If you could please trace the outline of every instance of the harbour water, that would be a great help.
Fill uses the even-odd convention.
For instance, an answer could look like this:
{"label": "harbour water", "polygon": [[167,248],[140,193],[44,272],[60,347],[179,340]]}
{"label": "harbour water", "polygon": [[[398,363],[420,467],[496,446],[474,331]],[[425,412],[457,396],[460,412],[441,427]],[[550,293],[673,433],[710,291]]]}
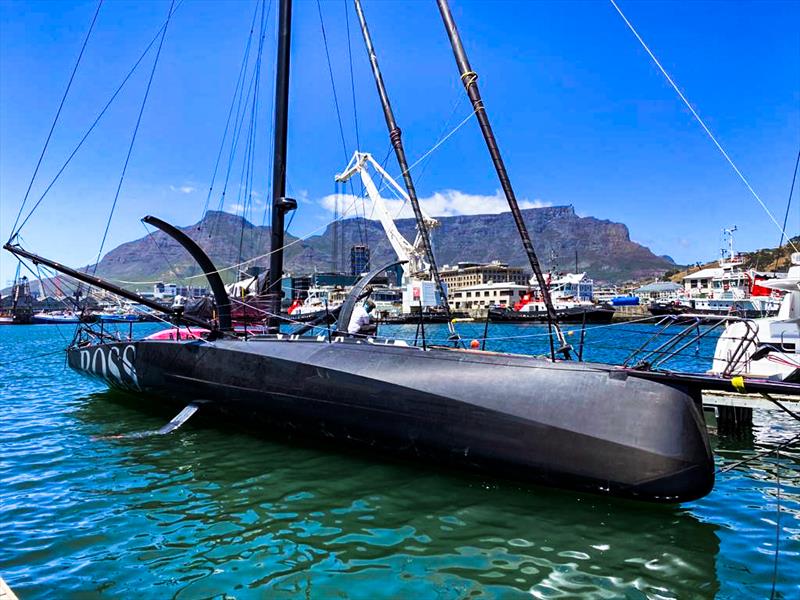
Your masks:
{"label": "harbour water", "polygon": [[[172,435],[122,439],[118,434],[156,429],[173,415],[154,406],[143,412],[128,397],[75,374],[65,366],[63,350],[73,333],[73,327],[49,326],[0,327],[0,574],[22,599],[63,597],[288,598],[769,598],[772,591],[777,532],[780,547],[775,598],[800,598],[800,449],[760,458],[718,476],[715,490],[704,499],[679,506],[657,506],[538,488],[522,489],[506,482],[432,469],[418,463],[401,463],[241,431],[197,417]],[[713,437],[718,466],[723,467],[799,433],[800,423],[779,412],[755,412],[753,435],[738,439]],[[629,324],[589,331],[585,357],[619,363],[650,326]],[[486,349],[540,354],[548,350],[543,327],[493,324]],[[702,341],[682,366],[707,369],[714,340]],[[483,324],[458,324],[464,338],[483,336]],[[415,326],[394,326],[381,331],[414,340]],[[443,338],[444,326],[427,326],[428,338]],[[137,325],[140,335],[158,326]],[[577,345],[579,330],[568,337]]]}

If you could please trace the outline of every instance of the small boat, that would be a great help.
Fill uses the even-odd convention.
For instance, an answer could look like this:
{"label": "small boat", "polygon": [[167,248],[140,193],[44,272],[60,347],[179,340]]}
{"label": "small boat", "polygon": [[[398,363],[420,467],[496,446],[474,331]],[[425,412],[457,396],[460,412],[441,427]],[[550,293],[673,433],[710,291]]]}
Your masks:
{"label": "small boat", "polygon": [[[582,303],[577,303],[573,305],[562,305],[555,302],[555,311],[559,322],[568,323],[607,324],[611,322],[616,312],[612,306],[604,304]],[[506,307],[494,307],[489,309],[488,317],[491,322],[528,323],[547,323],[547,316],[544,307],[533,302],[528,304],[531,308],[524,310],[513,310]]]}
{"label": "small boat", "polygon": [[[548,277],[548,291],[558,322],[575,323],[606,324],[611,322],[616,311],[614,307],[608,304],[597,304],[588,299],[592,296],[593,282],[587,278],[585,273],[567,273],[560,276]],[[513,307],[489,307],[488,319],[493,322],[536,323],[546,323],[548,319],[547,307],[538,289],[533,289],[525,294]]]}
{"label": "small boat", "polygon": [[766,283],[778,277],[778,274],[744,269],[745,260],[743,256],[735,251],[733,233],[738,230],[736,226],[722,230],[724,242],[717,267],[705,268],[687,275],[683,279],[685,287],[684,294],[676,300],[694,314],[700,314],[749,318],[762,318],[776,315],[780,306],[780,300]]}
{"label": "small boat", "polygon": [[792,253],[791,265],[785,278],[776,278],[759,282],[762,287],[784,293],[777,316],[750,320],[736,320],[728,324],[717,342],[712,369],[713,373],[728,375],[744,375],[800,383],[800,253]]}
{"label": "small boat", "polygon": [[138,322],[142,319],[138,315],[129,313],[112,313],[105,312],[101,313],[95,313],[96,320],[103,323],[125,323]]}
{"label": "small boat", "polygon": [[70,312],[40,312],[32,315],[32,324],[78,324],[82,322],[81,316]]}

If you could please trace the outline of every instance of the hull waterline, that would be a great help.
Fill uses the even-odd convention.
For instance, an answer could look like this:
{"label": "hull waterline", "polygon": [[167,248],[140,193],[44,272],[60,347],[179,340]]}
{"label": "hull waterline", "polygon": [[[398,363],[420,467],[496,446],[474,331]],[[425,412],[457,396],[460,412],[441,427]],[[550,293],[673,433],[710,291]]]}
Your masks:
{"label": "hull waterline", "polygon": [[714,482],[713,458],[698,403],[683,389],[629,376],[615,367],[569,363],[554,364],[532,357],[440,349],[422,349],[387,343],[344,341],[329,343],[316,339],[268,339],[201,341],[137,341],[94,345],[69,350],[69,365],[78,372],[103,380],[113,387],[162,396],[180,406],[191,400],[208,400],[208,409],[236,418],[308,435],[404,456],[418,457],[522,481],[661,502],[693,500],[709,492]]}

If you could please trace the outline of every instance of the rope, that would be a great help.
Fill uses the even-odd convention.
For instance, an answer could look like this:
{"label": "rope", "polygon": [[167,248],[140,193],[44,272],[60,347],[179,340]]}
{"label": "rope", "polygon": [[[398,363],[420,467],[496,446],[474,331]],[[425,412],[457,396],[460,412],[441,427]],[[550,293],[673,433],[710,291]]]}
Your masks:
{"label": "rope", "polygon": [[478,74],[474,71],[467,71],[461,75],[461,79],[466,89],[469,90],[469,88],[477,82],[478,78]]}
{"label": "rope", "polygon": [[169,258],[158,243],[155,237],[151,231],[144,222],[145,221],[140,221],[148,237],[152,242],[155,246],[168,266],[171,272],[175,278],[180,278],[177,272]]}
{"label": "rope", "polygon": [[[51,189],[82,146],[128,81],[137,69],[139,65],[148,53],[168,24],[166,21],[160,28],[141,54],[133,66],[107,102],[92,124],[88,129],[44,191],[16,230],[16,236],[32,216]],[[172,12],[173,16],[183,3],[183,0],[180,0]]]}
{"label": "rope", "polygon": [[[784,229],[775,218],[771,212],[727,153],[675,83],[622,11],[614,0],[609,0],[618,13],[672,87],[726,160],[781,233],[788,238]],[[799,251],[790,238],[789,243],[795,251]]]}
{"label": "rope", "polygon": [[167,30],[167,27],[172,16],[175,0],[172,0],[169,10],[166,24],[163,30],[143,99],[139,112],[133,134],[126,157],[109,216],[106,225],[104,233],[92,273],[96,273],[97,267],[100,261],[102,253],[120,193],[129,162],[147,101],[156,69],[160,56]]}
{"label": "rope", "polygon": [[264,41],[266,33],[266,17],[264,5],[264,0],[261,4],[261,20],[258,49],[254,73],[255,78],[253,96],[250,112],[250,121],[248,129],[248,140],[240,178],[239,195],[239,202],[242,207],[242,217],[240,231],[239,250],[237,260],[241,261],[243,254],[244,235],[246,222],[252,205],[252,189],[257,137],[258,111],[258,104]]}
{"label": "rope", "polygon": [[85,37],[65,90],[41,152],[17,215],[14,225],[11,230],[9,241],[12,239],[17,231],[17,226],[42,162],[60,115],[64,105],[91,34],[104,0],[99,0],[98,4],[89,28]]}

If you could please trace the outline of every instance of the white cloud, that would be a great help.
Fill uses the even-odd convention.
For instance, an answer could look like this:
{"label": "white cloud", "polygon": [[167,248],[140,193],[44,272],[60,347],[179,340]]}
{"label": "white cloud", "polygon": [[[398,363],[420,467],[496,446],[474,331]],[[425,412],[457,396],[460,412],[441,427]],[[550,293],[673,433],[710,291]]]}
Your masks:
{"label": "white cloud", "polygon": [[236,214],[239,215],[244,213],[244,211],[245,207],[241,204],[236,203],[231,205],[230,204],[229,210],[232,214]]}
{"label": "white cloud", "polygon": [[[423,210],[431,216],[449,216],[487,214],[495,214],[508,211],[508,203],[502,191],[498,190],[492,196],[471,194],[456,190],[445,190],[424,198],[420,198],[420,203]],[[410,205],[396,198],[383,198],[392,215],[396,218],[413,218],[413,212]],[[348,194],[340,195],[339,211],[346,210],[346,216],[354,216],[354,206],[360,206],[361,198]],[[538,200],[518,199],[519,206],[524,209],[550,206],[551,203]],[[332,194],[320,199],[320,203],[327,211],[334,212],[336,195]],[[367,198],[367,217],[371,212],[370,202]]]}
{"label": "white cloud", "polygon": [[188,185],[177,186],[171,185],[169,187],[171,191],[175,192],[179,192],[183,194],[190,194],[194,192],[196,188],[192,186]]}

